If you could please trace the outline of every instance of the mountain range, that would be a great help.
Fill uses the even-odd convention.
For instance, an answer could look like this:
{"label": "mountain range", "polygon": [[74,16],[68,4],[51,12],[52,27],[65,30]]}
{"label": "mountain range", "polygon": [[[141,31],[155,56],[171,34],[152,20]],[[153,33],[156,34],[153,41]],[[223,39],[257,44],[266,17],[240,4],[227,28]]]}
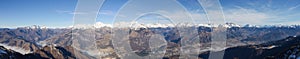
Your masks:
{"label": "mountain range", "polygon": [[[167,43],[166,50],[164,58],[176,59],[180,54],[180,47],[182,47],[181,42],[183,38],[180,31],[178,31],[179,28],[190,29],[195,29],[196,33],[189,37],[195,37],[199,38],[200,46],[201,47],[199,55],[202,58],[206,58],[202,56],[208,53],[210,48],[211,42],[212,32],[215,27],[221,26],[226,28],[226,45],[227,49],[224,51],[230,51],[225,53],[225,58],[262,58],[275,58],[286,55],[283,53],[276,53],[277,55],[263,55],[265,54],[269,54],[268,50],[266,52],[259,50],[255,50],[260,48],[268,49],[269,46],[276,46],[274,47],[282,46],[282,49],[287,49],[295,45],[279,45],[281,44],[285,44],[286,40],[292,39],[297,41],[298,35],[300,35],[300,25],[288,25],[290,26],[282,25],[268,25],[263,26],[247,25],[243,26],[237,25],[233,23],[227,23],[223,25],[201,24],[195,25],[183,24],[187,26],[185,27],[168,25],[162,24],[156,24],[152,25],[146,24],[138,24],[133,26],[136,28],[127,28],[129,31],[129,41],[132,49],[136,54],[141,56],[145,56],[149,54],[151,50],[149,47],[149,38],[151,35],[158,34],[162,36]],[[24,58],[28,59],[35,58],[43,58],[66,59],[73,59],[80,58],[78,59],[109,58],[121,58],[118,53],[115,52],[114,48],[112,41],[111,42],[114,33],[116,33],[112,31],[117,29],[124,30],[124,28],[115,28],[107,24],[99,23],[93,27],[95,28],[90,29],[80,29],[72,27],[70,28],[51,28],[36,26],[23,27],[15,28],[0,28],[0,59],[15,59]],[[85,34],[91,34],[95,37],[94,43],[96,49],[88,51],[82,48],[75,47],[74,44],[79,44],[80,42],[74,42],[74,36],[81,36]],[[248,54],[251,55],[257,54],[261,57],[254,56],[250,57],[240,56],[235,56],[239,52],[235,53],[237,51],[244,51],[251,50],[253,54]],[[286,52],[286,50],[274,50],[277,51]],[[300,56],[295,54],[295,57]],[[241,56],[243,52],[240,52],[240,53]],[[244,53],[250,53],[249,51]],[[256,52],[260,52],[260,54],[256,53]],[[228,54],[231,57],[227,57]],[[295,36],[296,38],[292,37]]]}

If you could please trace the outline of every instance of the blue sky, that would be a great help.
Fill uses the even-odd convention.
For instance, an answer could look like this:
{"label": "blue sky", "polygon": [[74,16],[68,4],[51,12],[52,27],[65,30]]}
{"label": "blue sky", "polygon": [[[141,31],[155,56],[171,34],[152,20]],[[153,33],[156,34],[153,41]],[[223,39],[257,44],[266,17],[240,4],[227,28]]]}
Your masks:
{"label": "blue sky", "polygon": [[[74,12],[76,6],[77,0],[0,0],[0,27],[17,27],[21,26],[40,25],[50,27],[67,27],[72,25],[73,18]],[[255,24],[259,25],[280,24],[285,24],[289,25],[294,24],[300,24],[300,1],[298,0],[220,0],[221,5],[227,22],[231,22],[239,24]],[[99,11],[100,11],[98,17],[96,21],[106,23],[111,24],[118,11],[122,6],[126,5],[127,0],[106,0]],[[195,0],[177,0],[187,11],[191,13],[192,18],[198,23],[207,23],[207,19],[203,10],[200,4]],[[161,8],[159,7],[165,4],[159,4],[151,5],[146,2],[141,1],[139,5],[146,7],[137,7],[142,9],[145,8]],[[173,15],[179,18],[181,13],[175,7],[171,7],[168,9],[174,9]],[[125,19],[129,15],[123,15]],[[130,13],[135,11],[127,11]],[[148,7],[150,6],[156,6],[154,7]]]}

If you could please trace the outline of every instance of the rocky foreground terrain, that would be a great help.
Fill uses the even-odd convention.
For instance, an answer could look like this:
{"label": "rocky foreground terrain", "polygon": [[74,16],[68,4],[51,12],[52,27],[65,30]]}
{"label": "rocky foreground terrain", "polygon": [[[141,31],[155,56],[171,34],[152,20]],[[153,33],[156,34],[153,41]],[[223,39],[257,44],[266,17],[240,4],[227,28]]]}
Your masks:
{"label": "rocky foreground terrain", "polygon": [[[297,59],[295,58],[299,59],[300,57],[300,36],[290,36],[281,40],[267,42],[265,43],[254,45],[239,46],[235,47],[229,48],[225,50],[224,59]],[[204,53],[199,55],[200,58],[204,58],[204,59],[208,58],[209,53],[207,52]],[[219,53],[217,52],[212,52],[215,53]]]}
{"label": "rocky foreground terrain", "polygon": [[[38,26],[34,26],[30,27],[8,28],[0,28],[0,59],[38,59],[42,58],[51,59],[89,59],[112,58],[122,58],[119,54],[115,52],[115,48],[112,42],[114,32],[111,27],[105,27],[90,29],[58,28],[42,28]],[[284,26],[264,26],[260,27],[254,26],[239,26],[241,27],[234,26],[230,26],[232,24],[226,24],[230,27],[226,27],[226,48],[224,58],[228,59],[239,58],[237,59],[270,58],[295,58],[299,57],[299,44],[297,44],[299,41],[300,29],[300,25]],[[185,27],[157,27],[141,28],[137,28],[133,29],[127,28],[129,30],[128,35],[131,48],[137,55],[142,56],[147,56],[152,51],[148,42],[149,42],[151,35],[158,34],[162,36],[167,43],[165,55],[163,56],[164,58],[177,59],[180,55],[180,47],[185,47],[181,45],[181,41],[186,40],[190,40],[183,37],[178,29],[190,29],[197,30],[190,33],[192,36],[188,37],[194,37],[198,39],[199,44],[194,44],[193,46],[200,47],[199,58],[203,58],[206,59],[210,48],[212,31],[217,28],[212,27],[202,26],[187,26]],[[74,36],[82,36],[82,34],[88,32],[87,34],[93,34],[95,44],[90,47],[85,47],[89,49],[93,47],[96,49],[89,50],[82,48],[74,47],[81,42],[74,42]],[[218,50],[224,50],[222,49],[215,49]],[[123,30],[124,29],[118,29]]]}

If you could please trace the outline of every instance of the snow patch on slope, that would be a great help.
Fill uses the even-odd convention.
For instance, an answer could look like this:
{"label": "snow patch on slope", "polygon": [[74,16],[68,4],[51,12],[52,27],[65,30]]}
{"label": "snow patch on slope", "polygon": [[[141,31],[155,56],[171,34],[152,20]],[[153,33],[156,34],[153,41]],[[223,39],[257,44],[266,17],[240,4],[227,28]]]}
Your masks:
{"label": "snow patch on slope", "polygon": [[24,55],[30,53],[32,53],[32,51],[23,49],[23,48],[12,46],[10,46],[6,44],[1,44],[0,42],[0,46],[2,46],[8,49],[10,49],[14,51],[18,52]]}

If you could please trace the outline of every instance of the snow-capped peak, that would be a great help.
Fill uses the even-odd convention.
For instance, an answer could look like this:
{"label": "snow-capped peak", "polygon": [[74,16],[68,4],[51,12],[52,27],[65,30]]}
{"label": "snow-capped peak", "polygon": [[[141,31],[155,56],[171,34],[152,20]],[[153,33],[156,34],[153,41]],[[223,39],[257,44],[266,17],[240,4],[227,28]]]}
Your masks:
{"label": "snow-capped peak", "polygon": [[95,22],[97,23],[93,26],[97,28],[106,27],[112,27],[112,25],[110,24],[105,24],[101,22]]}
{"label": "snow-capped peak", "polygon": [[160,28],[158,27],[165,28],[170,27],[174,27],[174,25],[170,24],[165,24],[156,23],[152,24],[146,24],[147,27],[156,28]]}
{"label": "snow-capped peak", "polygon": [[210,27],[209,26],[211,25],[207,24],[198,24],[198,26]]}
{"label": "snow-capped peak", "polygon": [[234,27],[242,27],[240,25],[233,23],[226,23],[224,26],[229,28]]}
{"label": "snow-capped peak", "polygon": [[227,23],[225,24],[198,24],[198,26],[211,27],[219,27],[220,26],[228,28],[237,27],[242,27],[240,25],[232,23]]}
{"label": "snow-capped peak", "polygon": [[133,28],[137,29],[138,28],[161,28],[174,27],[176,25],[170,24],[164,24],[156,23],[148,24],[134,23],[133,25],[132,23],[130,27]]}
{"label": "snow-capped peak", "polygon": [[70,26],[70,27],[78,29],[90,29],[94,28],[94,25],[90,24],[75,24],[77,25]]}
{"label": "snow-capped peak", "polygon": [[[80,24],[74,25],[67,27],[50,27],[34,25],[30,26],[22,27],[16,27],[18,28],[35,29],[53,28],[57,29],[68,28],[86,28],[84,29],[91,28],[97,28],[108,27],[113,28],[111,27],[118,28],[131,28],[129,27],[134,28],[165,28],[179,26],[189,26],[187,27],[196,26],[213,27],[218,27],[220,26],[228,28],[237,27],[252,27],[261,28],[278,27],[285,27],[294,28],[298,28],[300,25],[284,25],[280,24],[276,25],[255,25],[247,24],[243,26],[241,26],[237,24],[233,23],[217,24],[197,24],[185,23],[173,24],[165,23],[167,24],[157,23],[147,23],[147,24],[135,22],[120,22],[112,24],[106,24],[101,22],[97,22],[94,24]],[[2,27],[4,27],[3,25]]]}
{"label": "snow-capped peak", "polygon": [[28,26],[23,28],[30,29],[44,29],[49,27],[44,26],[32,25],[33,26]]}

